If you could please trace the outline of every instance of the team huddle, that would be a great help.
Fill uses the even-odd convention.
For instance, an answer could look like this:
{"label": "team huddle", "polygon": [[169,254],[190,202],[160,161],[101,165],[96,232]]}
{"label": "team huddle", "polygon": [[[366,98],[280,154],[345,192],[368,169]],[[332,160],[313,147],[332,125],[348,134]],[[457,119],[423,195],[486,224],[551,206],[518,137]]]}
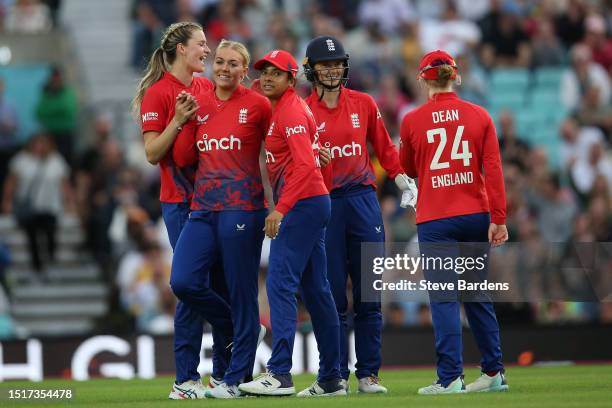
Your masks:
{"label": "team huddle", "polygon": [[[204,71],[204,62],[210,51],[201,25],[189,22],[170,25],[152,56],[134,100],[134,110],[139,113],[147,160],[160,166],[162,214],[174,252],[170,285],[179,301],[176,307],[174,353],[177,372],[170,399],[237,398],[246,395],[295,395],[291,372],[299,293],[310,315],[320,356],[317,379],[297,397],[348,395],[349,385],[346,290],[349,276],[352,288],[358,392],[387,393],[380,383],[382,318],[380,296],[374,301],[362,301],[361,243],[374,243],[372,257],[384,256],[384,226],[376,192],[376,179],[368,152],[368,142],[383,167],[402,192],[401,206],[416,208],[419,242],[490,242],[494,247],[506,241],[504,185],[494,126],[484,109],[458,99],[451,89],[458,70],[451,56],[440,50],[424,56],[418,75],[431,94],[428,102],[403,118],[399,153],[390,138],[372,96],[346,88],[350,60],[340,41],[330,36],[318,37],[309,42],[302,66],[313,92],[304,100],[294,91],[299,67],[293,55],[283,50],[273,50],[252,65],[261,74],[249,89],[242,85],[250,66],[250,54],[243,44],[223,39],[214,52],[212,80],[192,75]],[[460,299],[438,303],[431,299],[438,364],[438,380],[418,393],[432,394],[506,390],[498,326],[491,302],[465,303],[466,313],[482,354],[482,376],[466,387],[463,382],[461,346]],[[272,353],[265,373],[253,379],[255,353],[267,330],[259,324],[258,277],[263,236],[272,238],[266,282],[272,332]],[[204,322],[213,326],[213,370],[207,387],[202,384],[198,370]],[[455,139],[446,148],[447,134]]]}

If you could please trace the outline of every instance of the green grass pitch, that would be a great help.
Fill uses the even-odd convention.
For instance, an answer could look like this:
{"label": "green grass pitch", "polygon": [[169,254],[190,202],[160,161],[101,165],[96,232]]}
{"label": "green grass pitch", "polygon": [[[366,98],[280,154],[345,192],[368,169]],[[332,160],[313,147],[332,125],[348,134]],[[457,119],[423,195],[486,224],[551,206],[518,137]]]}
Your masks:
{"label": "green grass pitch", "polygon": [[[507,377],[510,388],[508,393],[471,394],[440,396],[416,396],[417,388],[431,383],[435,375],[434,369],[389,370],[381,373],[382,383],[390,389],[387,395],[361,395],[353,392],[347,397],[298,399],[294,397],[281,397],[247,398],[227,401],[213,400],[172,401],[166,399],[171,387],[172,378],[164,377],[151,380],[130,380],[99,379],[83,382],[59,380],[47,380],[41,383],[11,382],[0,383],[0,407],[51,407],[58,406],[81,407],[135,407],[204,406],[260,408],[342,407],[351,408],[362,407],[377,408],[400,407],[451,407],[456,408],[549,407],[610,407],[612,403],[612,365],[580,365],[574,366],[539,367],[513,367],[507,370]],[[70,387],[75,394],[73,399],[59,402],[43,401],[16,401],[7,399],[7,389],[38,388],[61,388]],[[294,376],[296,389],[301,390],[310,384],[314,377],[310,375]],[[472,381],[478,374],[477,369],[466,369],[466,383]],[[356,390],[356,380],[351,377],[351,390]]]}

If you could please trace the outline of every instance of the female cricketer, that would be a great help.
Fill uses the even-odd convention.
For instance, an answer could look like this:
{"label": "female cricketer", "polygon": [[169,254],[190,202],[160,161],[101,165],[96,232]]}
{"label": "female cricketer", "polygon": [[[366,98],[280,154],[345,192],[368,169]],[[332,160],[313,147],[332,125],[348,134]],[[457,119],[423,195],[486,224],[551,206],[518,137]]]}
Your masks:
{"label": "female cricketer", "polygon": [[[430,99],[423,105],[407,114],[401,124],[400,161],[407,175],[418,178],[419,193],[416,218],[419,242],[423,256],[459,256],[463,254],[458,243],[489,243],[494,246],[502,245],[508,238],[505,222],[506,214],[506,201],[499,148],[494,125],[489,115],[483,108],[459,99],[453,91],[453,83],[459,79],[455,60],[446,52],[438,50],[426,54],[420,62],[418,80],[426,87]],[[463,381],[462,339],[459,295],[455,292],[440,294],[429,291],[437,357],[437,382],[418,390],[418,394],[440,394],[508,390],[504,375],[498,323],[492,302],[464,302],[465,312],[482,356],[481,365],[482,375],[466,387]],[[432,280],[458,279],[454,271],[425,270],[425,278]]]}
{"label": "female cricketer", "polygon": [[[174,249],[188,215],[193,192],[194,173],[192,169],[180,169],[173,161],[171,152],[175,139],[181,128],[199,108],[192,96],[212,87],[210,80],[193,76],[194,72],[204,72],[204,61],[210,52],[204,32],[199,24],[188,22],[174,23],[167,28],[158,47],[152,55],[145,73],[139,84],[132,105],[134,112],[139,113],[147,160],[153,164],[159,164],[161,177],[160,199],[163,217],[171,245]],[[177,377],[169,398],[174,399],[205,398],[205,389],[201,382],[197,368],[199,363],[204,321],[199,312],[184,304],[179,296],[175,317],[175,335],[174,348]],[[229,362],[230,351],[226,349],[228,338],[213,327],[213,369],[212,378],[222,378]],[[231,320],[228,312],[221,324],[226,326],[227,335],[231,336]]]}
{"label": "female cricketer", "polygon": [[390,177],[394,179],[402,190],[410,190],[413,194],[412,205],[416,204],[416,185],[404,174],[400,165],[397,148],[392,142],[373,98],[369,95],[346,88],[349,70],[349,57],[340,41],[330,36],[321,36],[309,41],[303,66],[306,78],[313,84],[313,91],[306,101],[313,113],[318,124],[319,140],[323,148],[322,155],[331,162],[325,166],[326,178],[331,198],[331,216],[326,233],[327,273],[340,322],[340,370],[344,386],[348,389],[349,370],[348,364],[347,315],[348,300],[345,294],[349,275],[352,282],[355,333],[356,375],[359,381],[358,391],[366,393],[384,393],[388,390],[379,384],[378,373],[381,363],[381,340],[382,320],[380,292],[372,292],[377,301],[362,301],[362,289],[367,290],[371,285],[362,285],[362,243],[379,243],[371,246],[370,257],[384,257],[384,227],[380,208],[376,194],[376,179],[369,156],[367,142],[371,143],[378,158]]}
{"label": "female cricketer", "polygon": [[267,168],[274,193],[275,208],[265,219],[266,236],[274,239],[271,244],[267,280],[267,291],[270,308],[273,343],[272,355],[267,364],[267,372],[253,381],[239,386],[240,391],[258,395],[291,395],[296,392],[290,374],[297,316],[297,302],[295,296],[298,290],[311,316],[316,339],[319,346],[320,364],[317,380],[308,388],[298,394],[298,397],[346,395],[339,372],[339,323],[326,274],[326,263],[324,237],[330,214],[330,199],[321,174],[318,154],[319,144],[315,121],[305,102],[297,95],[294,89],[298,67],[292,55],[282,50],[273,50],[255,63],[253,67],[261,71],[260,84],[261,91],[272,102],[273,114],[265,142]]}
{"label": "female cricketer", "polygon": [[214,88],[197,95],[199,109],[196,115],[196,123],[188,125],[177,138],[173,155],[175,161],[180,167],[198,163],[190,215],[177,242],[172,270],[172,288],[191,294],[197,294],[208,279],[210,268],[217,259],[221,261],[230,297],[234,339],[230,364],[221,383],[205,392],[208,398],[236,398],[241,395],[237,385],[252,372],[258,338],[265,336],[265,328],[259,324],[258,301],[258,275],[262,244],[264,237],[263,227],[266,214],[263,188],[259,164],[260,153],[272,111],[267,98],[241,85],[248,72],[250,56],[244,45],[238,42],[223,40],[217,47],[213,62],[213,74]]}

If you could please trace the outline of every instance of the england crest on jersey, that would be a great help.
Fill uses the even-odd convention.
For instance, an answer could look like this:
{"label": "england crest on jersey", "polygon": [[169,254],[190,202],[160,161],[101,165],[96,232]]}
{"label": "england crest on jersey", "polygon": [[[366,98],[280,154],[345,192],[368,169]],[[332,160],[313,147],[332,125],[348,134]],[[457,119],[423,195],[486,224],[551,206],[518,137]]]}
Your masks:
{"label": "england crest on jersey", "polygon": [[248,109],[246,108],[241,108],[239,112],[239,116],[238,121],[239,124],[245,124],[247,123]]}

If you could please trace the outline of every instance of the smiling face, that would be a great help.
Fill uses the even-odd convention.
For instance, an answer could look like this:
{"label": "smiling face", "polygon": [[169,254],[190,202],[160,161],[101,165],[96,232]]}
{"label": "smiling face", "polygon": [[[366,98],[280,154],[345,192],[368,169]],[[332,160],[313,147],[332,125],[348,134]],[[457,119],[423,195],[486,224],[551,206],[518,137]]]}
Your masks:
{"label": "smiling face", "polygon": [[327,61],[315,63],[313,67],[316,75],[319,82],[329,87],[334,88],[339,87],[343,76],[345,67],[344,65],[344,61],[340,60],[334,60],[330,61]]}
{"label": "smiling face", "polygon": [[248,67],[246,66],[246,62],[240,53],[228,47],[224,47],[217,50],[213,64],[213,79],[217,87],[224,89],[232,90],[236,89],[242,80],[246,75],[248,71]]}
{"label": "smiling face", "polygon": [[186,65],[191,72],[202,72],[205,70],[205,66],[204,62],[211,50],[208,45],[204,32],[201,30],[194,30],[185,44],[181,43],[177,45],[177,51],[184,57]]}
{"label": "smiling face", "polygon": [[281,70],[271,64],[267,63],[261,71],[260,78],[260,82],[262,93],[271,100],[278,100],[290,86],[295,85],[295,79],[291,76],[289,72]]}

